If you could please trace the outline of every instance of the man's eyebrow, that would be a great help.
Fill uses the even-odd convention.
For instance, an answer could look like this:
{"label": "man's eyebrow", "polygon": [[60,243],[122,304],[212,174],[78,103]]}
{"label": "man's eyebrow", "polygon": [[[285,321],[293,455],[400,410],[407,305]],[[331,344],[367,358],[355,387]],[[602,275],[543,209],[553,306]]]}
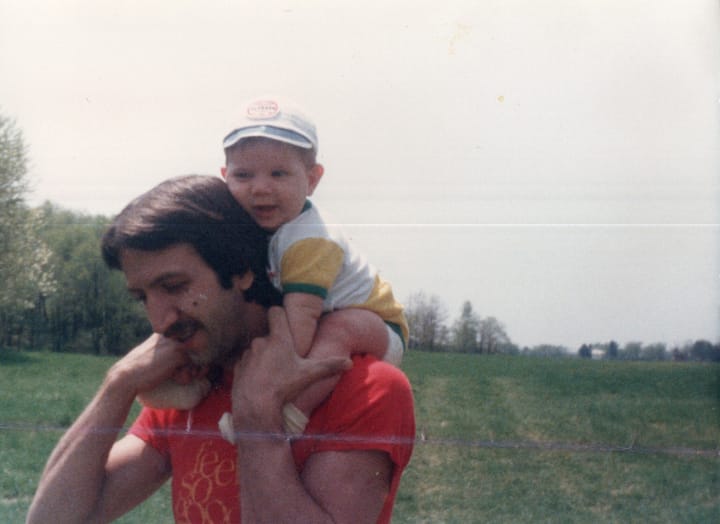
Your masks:
{"label": "man's eyebrow", "polygon": [[[189,277],[182,271],[172,271],[170,272],[161,274],[149,283],[148,288],[158,287],[164,283],[164,281],[173,279],[178,278],[185,279]],[[142,293],[142,289],[128,286],[127,291],[132,294]]]}

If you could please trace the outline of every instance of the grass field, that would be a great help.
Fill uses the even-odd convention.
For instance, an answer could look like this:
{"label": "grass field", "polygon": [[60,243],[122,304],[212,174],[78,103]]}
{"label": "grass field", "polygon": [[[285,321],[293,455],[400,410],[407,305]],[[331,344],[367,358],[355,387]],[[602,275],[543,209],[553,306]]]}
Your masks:
{"label": "grass field", "polygon": [[[688,363],[644,363],[425,353],[410,352],[402,365],[412,381],[415,396],[418,441],[399,494],[394,516],[396,523],[535,522],[642,522],[695,523],[720,522],[720,366]],[[112,359],[78,355],[0,353],[0,523],[22,523],[39,475],[55,442],[94,393]],[[166,488],[120,522],[155,523],[172,522]]]}

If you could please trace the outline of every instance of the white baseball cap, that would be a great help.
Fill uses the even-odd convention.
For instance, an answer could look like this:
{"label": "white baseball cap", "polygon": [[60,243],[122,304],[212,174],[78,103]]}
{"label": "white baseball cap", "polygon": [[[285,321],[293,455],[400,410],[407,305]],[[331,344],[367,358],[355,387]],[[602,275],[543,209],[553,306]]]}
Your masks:
{"label": "white baseball cap", "polygon": [[236,144],[244,138],[257,137],[263,137],[276,140],[306,149],[318,149],[318,142],[315,124],[311,120],[299,107],[289,100],[272,96],[266,96],[245,102],[241,108],[240,119],[236,128],[223,139],[223,148],[226,149]]}

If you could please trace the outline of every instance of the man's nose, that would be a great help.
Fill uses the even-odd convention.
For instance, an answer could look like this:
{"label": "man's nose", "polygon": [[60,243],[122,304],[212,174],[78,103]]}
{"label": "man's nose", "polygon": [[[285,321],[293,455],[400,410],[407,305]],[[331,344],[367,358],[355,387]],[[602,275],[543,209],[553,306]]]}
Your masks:
{"label": "man's nose", "polygon": [[154,333],[164,334],[173,324],[179,320],[180,310],[176,305],[166,299],[148,297],[146,300],[146,311]]}

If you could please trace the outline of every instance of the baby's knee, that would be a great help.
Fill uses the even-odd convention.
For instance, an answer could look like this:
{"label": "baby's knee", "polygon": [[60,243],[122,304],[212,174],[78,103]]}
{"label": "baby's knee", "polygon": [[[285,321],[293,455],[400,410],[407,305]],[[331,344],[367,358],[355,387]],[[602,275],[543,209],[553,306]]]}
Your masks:
{"label": "baby's knee", "polygon": [[318,328],[316,340],[322,346],[329,341],[331,345],[342,346],[347,353],[371,353],[377,355],[387,347],[388,340],[386,324],[376,313],[366,310],[349,308],[332,312],[323,316],[320,321]]}

